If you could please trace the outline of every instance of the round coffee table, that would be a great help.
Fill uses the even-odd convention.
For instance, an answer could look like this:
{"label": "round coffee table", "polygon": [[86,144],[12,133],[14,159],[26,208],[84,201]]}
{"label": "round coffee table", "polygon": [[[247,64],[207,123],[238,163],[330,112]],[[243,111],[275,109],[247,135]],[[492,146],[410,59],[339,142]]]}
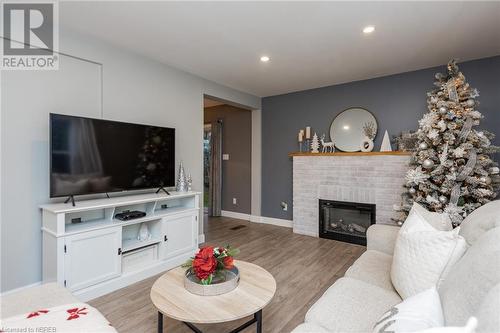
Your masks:
{"label": "round coffee table", "polygon": [[163,333],[163,315],[183,322],[193,331],[197,333],[202,332],[192,323],[219,323],[237,320],[252,315],[252,319],[230,332],[233,333],[241,331],[256,322],[258,333],[262,332],[262,310],[272,299],[276,290],[276,282],[272,275],[260,266],[243,261],[234,261],[240,272],[240,281],[238,287],[229,293],[216,296],[200,296],[191,293],[184,288],[184,280],[185,268],[178,267],[169,271],[160,277],[152,286],[150,296],[153,303],[158,310],[158,332]]}

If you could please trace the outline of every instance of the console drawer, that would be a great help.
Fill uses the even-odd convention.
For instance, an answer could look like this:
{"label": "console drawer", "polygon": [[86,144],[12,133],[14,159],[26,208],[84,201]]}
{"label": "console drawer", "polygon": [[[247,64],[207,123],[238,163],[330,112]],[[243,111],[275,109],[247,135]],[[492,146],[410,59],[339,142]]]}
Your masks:
{"label": "console drawer", "polygon": [[141,248],[122,254],[122,272],[125,273],[134,271],[139,270],[154,263],[154,262],[158,260],[158,244],[154,244],[143,248]]}

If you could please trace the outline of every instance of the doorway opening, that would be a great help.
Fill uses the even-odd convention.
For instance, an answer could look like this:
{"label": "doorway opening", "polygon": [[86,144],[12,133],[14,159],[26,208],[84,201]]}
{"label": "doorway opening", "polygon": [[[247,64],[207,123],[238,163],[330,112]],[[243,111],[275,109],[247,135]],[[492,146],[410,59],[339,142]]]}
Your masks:
{"label": "doorway opening", "polygon": [[204,169],[203,174],[203,196],[205,211],[205,218],[223,216],[244,218],[251,215],[251,177],[252,167],[251,163],[252,149],[252,110],[246,109],[229,104],[231,103],[204,96],[204,119],[203,152]]}

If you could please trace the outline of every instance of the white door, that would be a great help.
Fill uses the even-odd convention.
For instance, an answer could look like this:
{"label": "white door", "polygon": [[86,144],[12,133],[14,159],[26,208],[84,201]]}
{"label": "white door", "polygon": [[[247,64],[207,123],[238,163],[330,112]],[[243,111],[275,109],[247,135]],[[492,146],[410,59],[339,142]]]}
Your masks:
{"label": "white door", "polygon": [[87,287],[112,278],[117,277],[121,274],[121,246],[122,238],[121,234],[122,228],[119,226],[72,235],[65,238],[65,265],[64,263],[65,283],[66,287],[73,291]]}
{"label": "white door", "polygon": [[163,218],[162,223],[163,240],[162,249],[162,259],[169,258],[192,251],[197,247],[197,213],[191,214],[181,215]]}

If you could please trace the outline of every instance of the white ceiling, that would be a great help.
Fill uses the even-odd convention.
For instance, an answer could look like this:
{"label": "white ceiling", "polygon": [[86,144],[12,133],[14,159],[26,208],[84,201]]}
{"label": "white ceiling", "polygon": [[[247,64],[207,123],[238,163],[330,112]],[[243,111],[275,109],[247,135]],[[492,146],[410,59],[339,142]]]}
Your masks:
{"label": "white ceiling", "polygon": [[[61,25],[99,38],[224,85],[260,96],[267,96],[414,70],[444,64],[454,56],[462,61],[500,54],[500,2],[238,2],[116,2],[60,2]],[[372,35],[364,36],[361,30],[365,25],[376,25],[376,30]],[[269,63],[261,63],[259,59],[264,53],[272,58]]]}

